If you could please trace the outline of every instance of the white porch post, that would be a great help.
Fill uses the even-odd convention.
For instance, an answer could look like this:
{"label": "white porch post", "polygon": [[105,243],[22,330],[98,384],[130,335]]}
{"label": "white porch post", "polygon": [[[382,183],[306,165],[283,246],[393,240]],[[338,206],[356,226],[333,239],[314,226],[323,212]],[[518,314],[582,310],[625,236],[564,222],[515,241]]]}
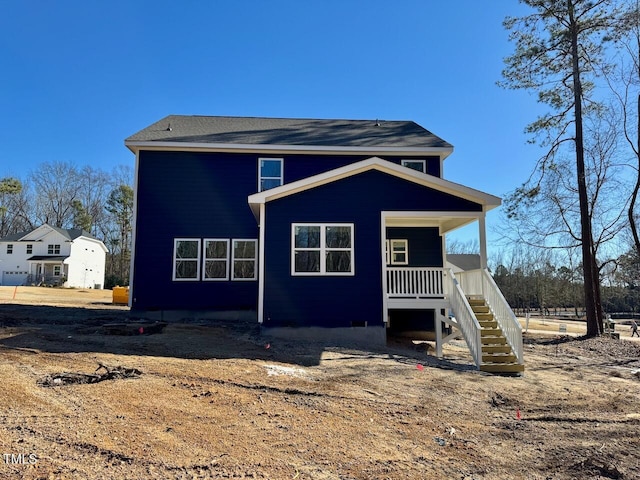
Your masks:
{"label": "white porch post", "polygon": [[381,260],[382,282],[383,306],[383,323],[385,327],[389,326],[388,297],[387,273],[386,268],[386,256],[385,252],[386,238],[386,214],[383,210],[381,213]]}
{"label": "white porch post", "polygon": [[487,252],[486,229],[486,215],[483,211],[483,214],[479,217],[478,221],[479,229],[480,251],[480,265],[481,269],[487,269]]}
{"label": "white porch post", "polygon": [[441,317],[439,309],[437,309],[434,313],[435,326],[436,334],[436,354],[437,358],[443,358],[442,345],[442,327],[443,323]]}

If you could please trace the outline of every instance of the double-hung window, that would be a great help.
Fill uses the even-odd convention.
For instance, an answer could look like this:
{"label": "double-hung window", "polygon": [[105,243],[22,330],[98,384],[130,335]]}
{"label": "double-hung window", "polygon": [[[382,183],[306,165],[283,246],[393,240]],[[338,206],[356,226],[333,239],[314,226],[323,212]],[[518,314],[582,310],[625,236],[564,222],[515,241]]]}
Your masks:
{"label": "double-hung window", "polygon": [[173,280],[178,281],[197,281],[200,277],[200,261],[201,239],[177,238],[174,241],[173,276]]}
{"label": "double-hung window", "polygon": [[228,239],[204,239],[203,280],[207,281],[228,280],[229,276],[229,263],[230,255]]}
{"label": "double-hung window", "polygon": [[256,269],[257,251],[257,240],[251,239],[233,239],[232,258],[233,269],[232,272],[232,280],[255,280],[257,268]]}
{"label": "double-hung window", "polygon": [[61,272],[61,266],[59,265],[54,265],[53,268],[53,276],[57,277],[60,276]]}
{"label": "double-hung window", "polygon": [[49,255],[59,255],[60,253],[60,245],[58,244],[48,244],[48,250],[47,250]]}
{"label": "double-hung window", "polygon": [[6,249],[6,253],[8,254],[12,254],[13,252],[13,244],[7,244]]}
{"label": "double-hung window", "polygon": [[353,224],[292,224],[292,275],[354,275]]}
{"label": "double-hung window", "polygon": [[395,265],[408,265],[408,241],[404,239],[402,240],[388,240],[388,256],[388,264]]}
{"label": "double-hung window", "polygon": [[263,191],[283,185],[283,158],[259,158],[259,169],[258,190]]}
{"label": "double-hung window", "polygon": [[412,160],[414,159],[408,160],[409,159],[405,160],[401,161],[402,166],[413,169],[419,171],[423,173],[426,173],[426,161],[424,160]]}
{"label": "double-hung window", "polygon": [[32,250],[33,246],[32,244],[27,244],[26,247],[26,254],[30,255],[32,254]]}

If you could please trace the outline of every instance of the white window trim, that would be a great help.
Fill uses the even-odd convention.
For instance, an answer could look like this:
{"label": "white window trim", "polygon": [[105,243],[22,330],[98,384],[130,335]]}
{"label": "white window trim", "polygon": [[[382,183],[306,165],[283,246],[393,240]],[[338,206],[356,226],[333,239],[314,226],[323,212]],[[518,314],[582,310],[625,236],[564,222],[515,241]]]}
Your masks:
{"label": "white window trim", "polygon": [[47,247],[47,254],[50,255],[60,255],[61,248],[61,244],[48,244]]}
{"label": "white window trim", "polygon": [[[258,264],[257,260],[258,250],[258,243],[257,239],[251,239],[235,238],[231,240],[231,259],[232,257],[231,266],[231,280],[236,281],[255,281],[257,278],[257,272]],[[252,258],[240,258],[236,260],[242,261],[246,261],[253,260],[254,264],[254,276],[249,278],[236,278],[234,266],[236,261],[234,243],[239,241],[248,242],[253,242],[255,245],[254,251],[256,255]]]}
{"label": "white window trim", "polygon": [[7,255],[12,254],[13,254],[13,250],[14,246],[13,244],[7,244],[6,253]]}
{"label": "white window trim", "polygon": [[[202,269],[202,281],[229,281],[230,263],[230,239],[220,238],[203,238]],[[210,258],[212,259],[206,257],[206,250],[207,242],[223,242],[227,244],[225,263],[226,268],[225,271],[225,278],[206,278],[206,261],[215,261],[220,262],[224,259],[220,258]]]}
{"label": "white window trim", "polygon": [[408,168],[412,167],[408,167],[407,163],[419,163],[423,166],[422,167],[421,173],[426,173],[426,160],[422,159],[405,159],[401,160],[401,162],[402,166],[404,166]]}
{"label": "white window trim", "polygon": [[[201,251],[202,243],[201,238],[174,238],[173,256],[172,279],[173,281],[182,282],[192,282],[200,280],[201,268],[202,263],[201,261],[202,249]],[[194,241],[198,243],[197,249],[197,253],[198,257],[191,259],[184,259],[187,260],[195,260],[197,270],[196,277],[192,278],[176,278],[176,262],[177,244],[181,241]]]}
{"label": "white window trim", "polygon": [[58,277],[56,276],[61,276],[62,269],[60,265],[54,265],[53,268],[53,276]]}
{"label": "white window trim", "polygon": [[[353,223],[293,223],[291,230],[291,276],[355,276],[355,246],[355,229]],[[320,227],[320,248],[295,248],[295,231],[296,227]],[[320,272],[295,272],[295,255],[296,251],[320,251]],[[326,227],[349,227],[351,230],[351,246],[348,248],[326,248]],[[350,272],[326,272],[326,263],[324,260],[328,251],[350,251]]]}
{"label": "white window trim", "polygon": [[[284,175],[283,162],[284,164],[283,158],[260,157],[258,160],[258,192],[262,191],[261,184],[262,186],[262,180],[280,180],[280,186],[284,184],[283,179]],[[261,163],[263,160],[274,161],[278,161],[280,164],[280,175],[275,177],[269,176],[261,176]]]}
{"label": "white window trim", "polygon": [[27,244],[26,247],[26,254],[31,255],[33,251],[33,244]]}
{"label": "white window trim", "polygon": [[[390,259],[390,265],[408,265],[409,263],[408,240],[404,239],[388,239],[389,245],[388,252]],[[395,258],[396,249],[394,247],[394,243],[402,245],[404,247],[402,250],[398,250],[397,253],[405,253],[405,261],[396,261]]]}

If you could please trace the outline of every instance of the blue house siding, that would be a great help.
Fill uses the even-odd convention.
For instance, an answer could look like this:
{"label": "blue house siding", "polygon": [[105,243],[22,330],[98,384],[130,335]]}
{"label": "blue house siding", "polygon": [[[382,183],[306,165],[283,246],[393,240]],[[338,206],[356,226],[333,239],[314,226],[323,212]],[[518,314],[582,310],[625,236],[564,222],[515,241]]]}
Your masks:
{"label": "blue house siding", "polygon": [[[340,156],[336,155],[263,155],[266,157],[273,157],[284,158],[284,179],[285,183],[289,183],[306,178],[313,175],[325,172],[366,159],[371,158],[372,155],[344,155]],[[426,168],[426,173],[435,176],[440,177],[440,161],[438,156],[424,156],[414,157],[405,155],[401,156],[378,155],[378,157],[393,163],[400,165],[402,160],[425,160]]]}
{"label": "blue house siding", "polygon": [[193,238],[258,239],[258,229],[255,219],[247,205],[247,196],[256,190],[257,175],[256,156],[236,154],[231,155],[200,153],[142,151],[139,155],[137,197],[136,238],[132,306],[134,310],[208,309],[215,310],[255,310],[257,306],[257,281],[172,281],[174,238]]}
{"label": "blue house siding", "polygon": [[[370,157],[370,155],[288,155],[249,153],[143,151],[139,153],[138,168],[136,237],[133,283],[132,309],[137,310],[205,309],[210,310],[255,310],[257,306],[257,281],[176,281],[172,280],[174,238],[187,238],[258,239],[258,224],[247,205],[247,197],[258,190],[258,158],[284,158],[284,182],[288,183],[350,164]],[[427,173],[440,176],[440,160],[438,156],[385,156],[386,160],[400,165],[402,159],[422,159],[426,161]],[[311,209],[326,203],[328,199],[322,198]],[[337,210],[344,208],[345,202],[337,202]]]}
{"label": "blue house siding", "polygon": [[438,228],[432,227],[387,227],[386,232],[387,239],[408,240],[408,267],[440,267],[443,265],[442,244],[442,238],[439,234]]}
{"label": "blue house siding", "polygon": [[[265,235],[264,327],[302,326],[350,327],[352,323],[365,321],[371,326],[383,326],[382,293],[381,211],[481,211],[481,205],[377,171],[369,171],[266,203]],[[354,223],[355,276],[291,276],[291,229],[293,223]],[[418,229],[416,239],[436,239],[438,246],[424,250],[424,261],[435,262],[441,243],[440,238],[429,229]]]}

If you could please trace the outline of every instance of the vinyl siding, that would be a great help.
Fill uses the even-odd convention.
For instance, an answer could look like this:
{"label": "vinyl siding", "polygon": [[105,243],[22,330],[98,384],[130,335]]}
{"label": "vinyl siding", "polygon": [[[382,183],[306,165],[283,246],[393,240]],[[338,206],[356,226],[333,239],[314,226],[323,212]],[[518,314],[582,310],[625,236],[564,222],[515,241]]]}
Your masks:
{"label": "vinyl siding", "polygon": [[[367,321],[369,326],[383,326],[380,220],[382,211],[481,211],[480,205],[376,171],[370,171],[270,202],[266,204],[265,261],[265,283],[264,326],[305,326],[350,327],[352,321]],[[354,223],[355,276],[346,277],[303,277],[291,275],[291,223]],[[440,237],[429,229],[419,229],[415,237],[438,243],[423,249],[422,259],[426,263],[442,263]]]}

